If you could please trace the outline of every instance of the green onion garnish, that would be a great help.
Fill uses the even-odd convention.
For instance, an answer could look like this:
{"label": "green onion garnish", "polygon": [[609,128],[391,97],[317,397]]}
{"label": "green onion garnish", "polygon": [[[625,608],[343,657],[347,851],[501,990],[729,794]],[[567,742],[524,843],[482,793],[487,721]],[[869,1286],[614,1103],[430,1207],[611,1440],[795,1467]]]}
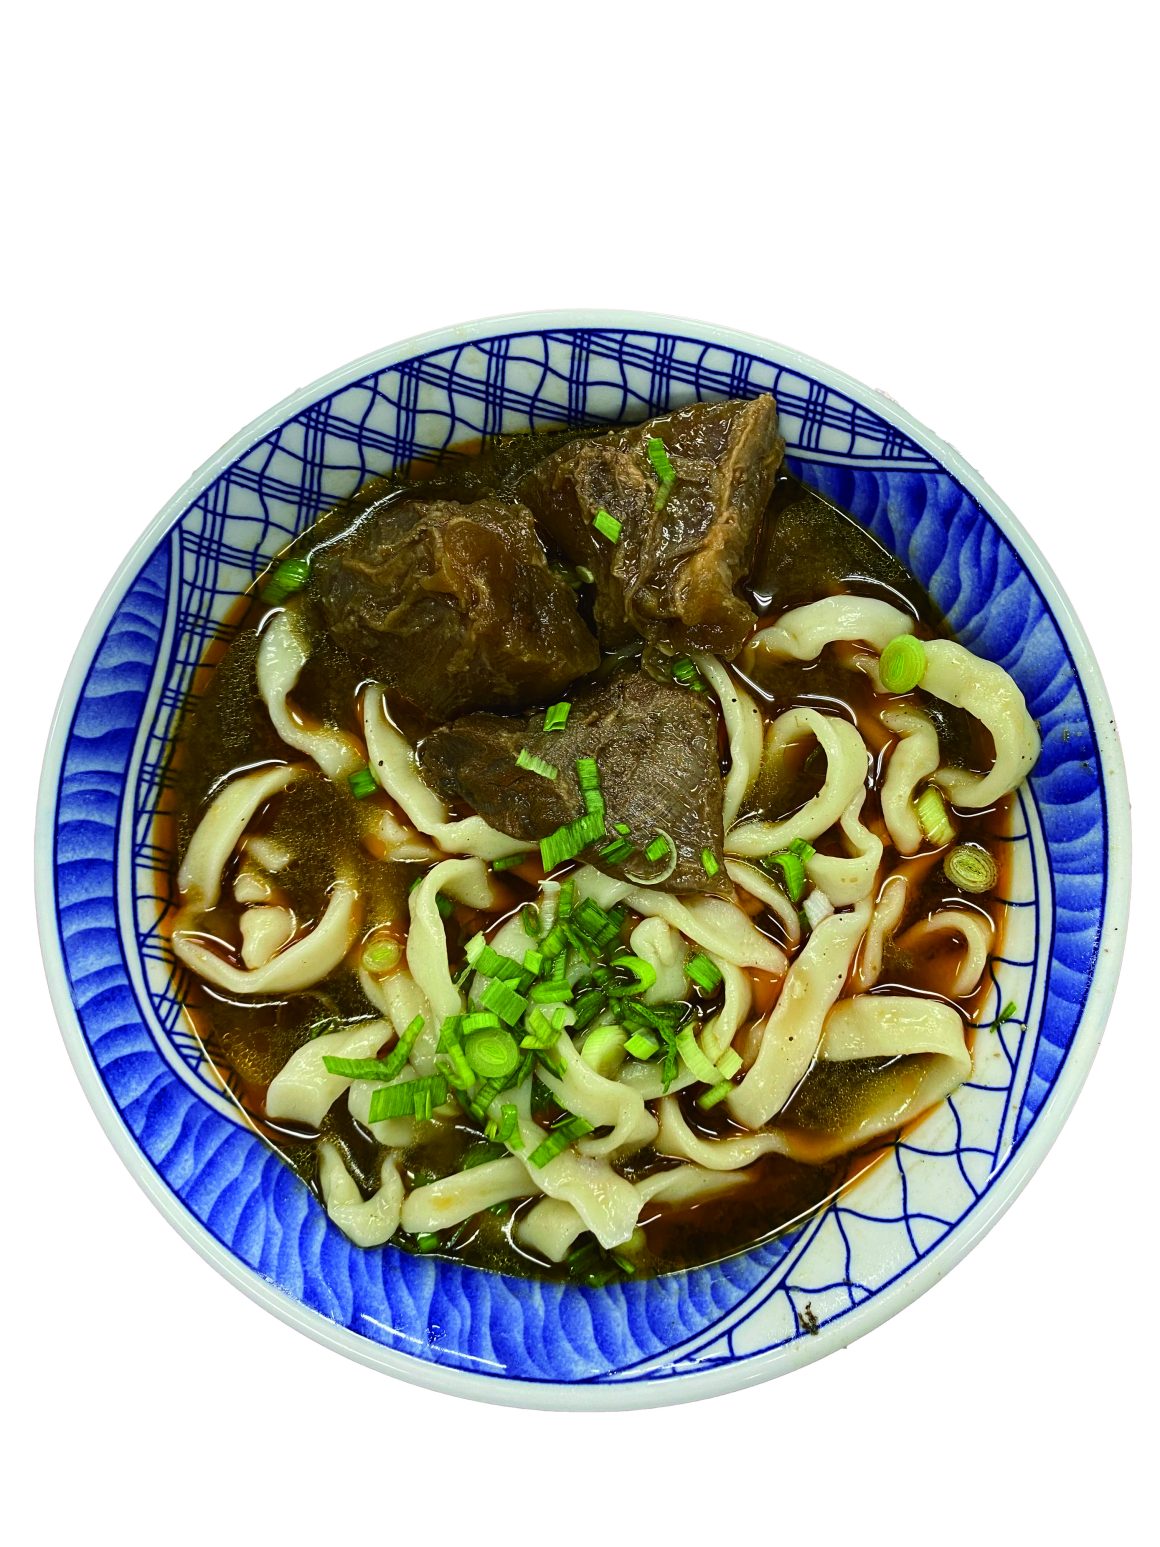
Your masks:
{"label": "green onion garnish", "polygon": [[530,852],[523,852],[500,857],[492,861],[492,869],[496,872],[501,872],[518,866],[530,860],[535,856]]}
{"label": "green onion garnish", "polygon": [[704,1083],[711,1085],[718,1083],[719,1077],[718,1071],[699,1046],[692,1026],[688,1026],[677,1034],[675,1041],[676,1048],[681,1058],[695,1078]]}
{"label": "green onion garnish", "polygon": [[585,1039],[581,1052],[582,1061],[604,1078],[614,1079],[624,1059],[626,1040],[625,1032],[620,1026],[605,1025],[595,1028]]}
{"label": "green onion garnish", "polygon": [[516,760],[517,766],[549,780],[555,780],[558,775],[558,769],[551,764],[533,754],[525,747],[520,750]]}
{"label": "green onion garnish", "polygon": [[501,1029],[501,1023],[497,1015],[490,1011],[474,1011],[459,1017],[451,1018],[460,1022],[459,1030],[462,1036],[467,1036],[474,1032]]}
{"label": "green onion garnish", "polygon": [[310,562],[308,558],[287,559],[277,565],[262,588],[262,597],[266,603],[273,606],[280,605],[286,598],[302,589],[308,582],[310,570]]}
{"label": "green onion garnish", "polygon": [[698,1107],[708,1110],[729,1096],[734,1087],[728,1079],[715,1085],[697,1098]]}
{"label": "green onion garnish", "polygon": [[545,713],[543,728],[545,732],[561,731],[565,729],[572,705],[564,700],[550,706]]}
{"label": "green onion garnish", "polygon": [[941,792],[933,786],[929,786],[915,802],[915,813],[927,840],[936,846],[942,846],[951,842],[955,835],[955,830]]}
{"label": "green onion garnish", "polygon": [[701,855],[702,866],[707,876],[711,878],[717,874],[720,868],[719,864],[712,851],[706,848],[702,850]]}
{"label": "green onion garnish", "polygon": [[926,657],[923,643],[913,635],[900,635],[891,640],[882,651],[879,660],[879,678],[889,693],[908,693],[920,684],[925,673]]}
{"label": "green onion garnish", "polygon": [[578,856],[586,847],[602,838],[604,831],[604,821],[603,814],[590,813],[565,825],[540,841],[541,862],[545,871],[550,872],[559,865]]}
{"label": "green onion garnish", "polygon": [[1008,1001],[1004,1006],[991,1029],[994,1030],[1000,1026],[1006,1024],[1015,1019],[1019,1013],[1014,1001]]}
{"label": "green onion garnish", "polygon": [[368,766],[364,766],[348,776],[348,784],[352,794],[358,799],[366,798],[374,793],[377,787],[376,781],[372,772]]}
{"label": "green onion garnish", "polygon": [[436,908],[441,917],[445,919],[449,917],[454,913],[455,905],[452,899],[441,893],[437,893],[435,898]]}
{"label": "green onion garnish", "polygon": [[656,970],[650,963],[632,953],[623,953],[612,957],[611,966],[629,972],[633,981],[628,985],[612,988],[609,992],[636,995],[644,993],[654,986],[657,980]]}
{"label": "green onion garnish", "polygon": [[676,473],[663,441],[657,437],[650,437],[647,442],[646,451],[650,463],[659,481],[660,486],[654,499],[654,509],[660,511],[666,504],[676,477]]}
{"label": "green onion garnish", "polygon": [[716,1067],[719,1073],[726,1079],[731,1079],[742,1068],[742,1059],[740,1054],[731,1047],[718,1059]]}
{"label": "green onion garnish", "polygon": [[796,855],[804,865],[816,856],[817,851],[808,841],[799,838],[792,841],[788,850]]}
{"label": "green onion garnish", "polygon": [[765,857],[760,863],[770,874],[774,870],[780,871],[782,884],[791,902],[796,903],[800,901],[804,893],[806,880],[804,866],[800,857],[791,850]]}
{"label": "green onion garnish", "polygon": [[481,932],[469,939],[465,948],[465,956],[472,968],[483,976],[510,981],[517,981],[523,977],[523,968],[512,958],[497,952],[486,942]]}
{"label": "green onion garnish", "polygon": [[536,904],[528,903],[521,907],[520,911],[521,921],[525,934],[534,939],[538,939],[539,933],[539,912]]}
{"label": "green onion garnish", "polygon": [[514,1104],[506,1103],[501,1106],[501,1113],[498,1137],[501,1142],[516,1150],[523,1148],[523,1138],[520,1130],[518,1109]]}
{"label": "green onion garnish", "polygon": [[703,953],[697,953],[687,963],[685,969],[687,976],[708,995],[714,993],[723,981],[723,974],[715,962],[708,956]]}
{"label": "green onion garnish", "polygon": [[524,954],[523,963],[524,970],[534,977],[538,976],[543,966],[544,958],[542,953],[538,950],[529,948]]}
{"label": "green onion garnish", "polygon": [[645,847],[643,852],[646,859],[653,863],[657,863],[666,857],[670,852],[670,840],[659,832]]}
{"label": "green onion garnish", "polygon": [[389,939],[380,938],[373,939],[364,946],[361,957],[361,964],[371,975],[382,976],[392,971],[399,963],[402,957],[402,948],[397,941]]}
{"label": "green onion garnish", "polygon": [[501,1028],[476,1030],[467,1037],[464,1050],[468,1062],[475,1073],[482,1079],[490,1080],[503,1079],[515,1071],[520,1061],[519,1049],[511,1033]]}
{"label": "green onion garnish", "polygon": [[625,1051],[636,1059],[644,1061],[652,1057],[659,1049],[661,1045],[659,1041],[647,1032],[635,1032],[624,1044]]}
{"label": "green onion garnish", "polygon": [[415,1239],[416,1250],[421,1253],[426,1254],[437,1250],[441,1244],[439,1234],[429,1233],[419,1235]]}
{"label": "green onion garnish", "polygon": [[983,846],[962,844],[953,847],[943,859],[943,870],[947,880],[967,893],[983,893],[992,889],[998,881],[998,868],[991,854]]}
{"label": "green onion garnish", "polygon": [[614,823],[614,831],[621,836],[629,836],[631,832],[631,828],[628,824],[621,822]]}
{"label": "green onion garnish", "polygon": [[533,1003],[557,1003],[570,1001],[572,997],[572,987],[567,978],[560,977],[536,983],[528,990],[528,998]]}
{"label": "green onion garnish", "polygon": [[548,1136],[534,1149],[529,1157],[529,1163],[541,1168],[558,1155],[572,1143],[592,1131],[592,1125],[579,1116],[568,1116],[550,1132]]}
{"label": "green onion garnish", "polygon": [[524,997],[517,993],[502,978],[494,977],[487,985],[482,995],[482,1004],[488,1009],[492,1010],[505,1022],[511,1026],[517,1025],[527,1009],[528,1002]]}
{"label": "green onion garnish", "polygon": [[627,839],[618,837],[604,847],[599,850],[599,857],[606,863],[612,865],[618,865],[632,856],[635,851],[635,846]]}
{"label": "green onion garnish", "polygon": [[622,523],[615,518],[605,508],[599,508],[593,520],[593,527],[612,544],[616,544],[619,540],[622,529]]}
{"label": "green onion garnish", "polygon": [[385,1059],[351,1059],[325,1055],[323,1061],[328,1072],[348,1079],[388,1081],[395,1079],[402,1070],[417,1039],[423,1028],[424,1020],[423,1016],[416,1016],[400,1037],[395,1047]]}
{"label": "green onion garnish", "polygon": [[448,1088],[445,1076],[440,1073],[422,1078],[380,1087],[371,1093],[369,1120],[372,1124],[379,1121],[411,1115],[421,1118],[430,1118],[434,1108],[446,1101]]}

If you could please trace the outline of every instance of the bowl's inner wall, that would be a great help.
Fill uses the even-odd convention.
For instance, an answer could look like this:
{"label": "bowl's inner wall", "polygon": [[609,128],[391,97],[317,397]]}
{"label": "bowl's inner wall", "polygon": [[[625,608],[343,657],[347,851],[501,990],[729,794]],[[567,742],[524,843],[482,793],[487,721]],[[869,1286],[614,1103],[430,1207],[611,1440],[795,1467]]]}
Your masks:
{"label": "bowl's inner wall", "polygon": [[[261,439],[203,489],[145,560],[112,613],[79,696],[62,762],[54,836],[60,945],[75,1006],[94,1064],[128,1131],[161,1180],[226,1251],[296,1301],[381,1346],[471,1372],[529,1381],[652,1380],[771,1352],[804,1335],[804,1307],[823,1326],[846,1316],[915,1267],[977,1208],[1035,1121],[1071,1047],[1098,951],[1105,904],[1106,817],[1095,732],[1074,660],[1038,586],[994,520],[919,444],[830,385],[754,355],[671,334],[564,328],[477,340],[393,365],[315,402]],[[184,1026],[157,920],[168,891],[168,857],[156,849],[153,825],[173,723],[198,662],[242,591],[285,543],[370,477],[483,434],[643,418],[693,399],[761,392],[776,393],[792,471],[848,510],[905,562],[930,591],[965,645],[1005,666],[1018,681],[1043,732],[1043,756],[1018,805],[1011,918],[992,988],[993,1012],[1012,998],[1029,1021],[978,1033],[973,1079],[901,1143],[891,1158],[800,1232],[708,1269],[598,1291],[506,1279],[445,1261],[353,1248],[286,1166],[243,1125]]]}

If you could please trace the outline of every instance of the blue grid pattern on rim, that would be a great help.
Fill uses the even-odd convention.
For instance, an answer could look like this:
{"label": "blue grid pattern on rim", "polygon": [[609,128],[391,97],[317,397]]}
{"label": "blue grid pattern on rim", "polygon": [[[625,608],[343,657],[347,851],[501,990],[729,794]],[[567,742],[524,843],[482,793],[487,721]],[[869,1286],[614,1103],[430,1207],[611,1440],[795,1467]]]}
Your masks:
{"label": "blue grid pattern on rim", "polygon": [[[266,437],[202,491],[143,566],[114,616],[78,701],[59,786],[57,834],[58,915],[69,981],[94,1061],[127,1127],[167,1184],[228,1250],[287,1293],[351,1329],[424,1358],[524,1380],[653,1380],[760,1353],[802,1333],[796,1315],[807,1297],[827,1321],[879,1293],[967,1217],[1035,1119],[1068,1051],[1100,941],[1106,828],[1094,735],[1072,661],[1034,582],[986,512],[919,447],[855,401],[768,359],[675,336],[595,329],[509,335],[437,351],[342,387]],[[600,1294],[513,1281],[391,1251],[363,1255],[349,1247],[286,1168],[252,1136],[201,1099],[159,1051],[157,1035],[176,1035],[173,994],[154,991],[163,962],[150,897],[164,891],[150,828],[174,712],[234,596],[288,539],[366,477],[469,438],[524,426],[641,417],[685,400],[768,389],[776,391],[795,471],[851,510],[921,577],[969,644],[1013,669],[1044,729],[1044,752],[1032,790],[1055,901],[1029,904],[1046,931],[1027,968],[1043,965],[1042,1008],[1033,1047],[997,1032],[1007,1072],[991,1089],[1005,1103],[993,1150],[965,1142],[957,1102],[948,1103],[942,1130],[895,1151],[893,1177],[879,1177],[869,1212],[861,1188],[801,1233],[717,1267]],[[116,883],[136,889],[137,941],[151,1002],[137,991],[114,898]],[[916,1194],[932,1155],[964,1178],[964,1188],[931,1204]],[[132,823],[130,878],[119,873],[117,846],[123,823]],[[885,1230],[894,1244],[875,1258],[868,1241]],[[841,1275],[819,1279],[810,1264],[838,1262]]]}

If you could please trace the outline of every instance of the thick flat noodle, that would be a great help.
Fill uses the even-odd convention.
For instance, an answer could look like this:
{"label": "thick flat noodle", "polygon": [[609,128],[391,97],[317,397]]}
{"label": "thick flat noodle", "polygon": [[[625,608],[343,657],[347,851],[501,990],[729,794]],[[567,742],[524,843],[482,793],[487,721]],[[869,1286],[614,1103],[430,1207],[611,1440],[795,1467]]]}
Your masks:
{"label": "thick flat noodle", "polygon": [[475,1214],[498,1203],[534,1195],[539,1189],[525,1166],[515,1156],[506,1156],[447,1176],[411,1191],[402,1207],[401,1221],[404,1229],[413,1234],[435,1232],[452,1227]]}
{"label": "thick flat noodle", "polygon": [[478,910],[492,906],[492,887],[481,859],[446,859],[432,868],[409,894],[410,926],[406,950],[407,966],[412,979],[430,1008],[431,1014],[412,1050],[412,1061],[421,1074],[429,1074],[433,1068],[438,1037],[443,1018],[462,1013],[464,1006],[462,992],[454,986],[448,960],[446,933],[436,900],[441,893]]}
{"label": "thick flat noodle", "polygon": [[519,504],[488,497],[467,505],[445,500],[385,500],[370,509],[347,537],[318,551],[311,591],[319,601],[333,636],[395,692],[432,717],[440,720],[476,707],[514,708],[555,695],[577,677],[594,670],[600,657],[597,644],[581,620],[571,587],[549,567],[530,512]]}
{"label": "thick flat noodle", "polygon": [[873,890],[883,853],[883,842],[863,824],[860,818],[866,791],[861,788],[838,821],[848,857],[815,854],[806,864],[807,875],[835,907],[844,907],[868,897]]}
{"label": "thick flat noodle", "polygon": [[305,769],[296,766],[274,765],[231,779],[215,797],[201,819],[191,839],[177,875],[178,888],[185,903],[200,910],[213,909],[220,899],[224,869],[250,822],[266,802],[303,776]]}
{"label": "thick flat noodle", "polygon": [[[646,861],[641,850],[662,830],[677,847],[677,864],[661,884],[670,892],[730,892],[723,870],[722,788],[715,712],[703,695],[635,673],[621,673],[575,697],[564,731],[544,732],[542,710],[525,719],[473,714],[437,729],[419,745],[422,777],[446,799],[463,799],[494,828],[529,843],[545,837],[586,811],[574,767],[579,756],[597,760],[609,834],[617,822],[627,826],[636,852],[619,865],[611,864],[599,856],[606,837],[585,850],[585,859],[612,874],[650,877],[666,867]],[[524,748],[559,771],[555,780],[519,766],[517,759]],[[711,877],[702,862],[706,850],[719,867]]]}
{"label": "thick flat noodle", "polygon": [[295,915],[291,909],[278,905],[258,905],[247,907],[240,917],[241,955],[244,966],[248,969],[262,967],[292,938],[296,926]]}
{"label": "thick flat noodle", "polygon": [[887,877],[878,894],[867,931],[858,955],[851,981],[856,990],[867,991],[876,984],[881,972],[885,946],[892,939],[904,915],[909,891],[908,878],[899,870]]}
{"label": "thick flat noodle", "polygon": [[277,733],[287,745],[312,758],[330,779],[337,780],[348,776],[366,763],[364,749],[354,737],[333,726],[309,723],[290,703],[289,699],[311,654],[301,624],[292,612],[283,610],[274,614],[262,631],[256,666],[257,686]]}
{"label": "thick flat noodle", "polygon": [[915,791],[938,769],[940,757],[937,733],[929,718],[913,705],[899,703],[881,711],[879,717],[883,725],[899,738],[891,750],[880,795],[882,814],[892,841],[901,855],[913,855],[923,846],[924,834],[914,808]]}
{"label": "thick flat noodle", "polygon": [[990,805],[1019,786],[1036,763],[1041,746],[1038,728],[1028,712],[1023,694],[1008,673],[995,663],[980,658],[953,641],[939,639],[926,644],[926,668],[922,683],[923,690],[974,715],[991,735],[996,755],[991,769],[986,776],[951,767],[940,768],[933,777],[960,807],[979,809]]}
{"label": "thick flat noodle", "polygon": [[784,974],[786,963],[785,954],[774,942],[757,930],[748,915],[734,903],[718,898],[690,898],[686,901],[663,892],[658,888],[648,889],[616,881],[586,866],[576,872],[577,896],[591,897],[603,907],[610,908],[621,902],[642,916],[662,918],[687,939],[719,960],[727,960],[740,967],[754,967],[777,976]]}
{"label": "thick flat noodle", "polygon": [[271,1083],[266,1094],[266,1114],[273,1119],[289,1119],[317,1128],[333,1104],[352,1083],[348,1078],[328,1072],[324,1061],[327,1056],[347,1058],[371,1058],[393,1039],[393,1028],[384,1019],[361,1022],[351,1029],[319,1035],[296,1050]]}
{"label": "thick flat noodle", "polygon": [[720,705],[729,741],[730,765],[723,792],[723,818],[726,829],[732,825],[760,768],[762,753],[763,724],[761,715],[753,699],[736,678],[714,655],[699,651],[694,658],[699,671],[709,683]]}
{"label": "thick flat noodle", "polygon": [[781,820],[746,819],[732,828],[725,838],[726,853],[743,858],[759,857],[786,847],[796,839],[812,840],[837,823],[864,785],[870,760],[864,741],[856,728],[847,721],[804,707],[796,707],[779,716],[767,730],[764,758],[780,762],[789,746],[812,735],[826,756],[827,766],[824,787],[795,812]]}
{"label": "thick flat noodle", "polygon": [[883,601],[855,595],[839,595],[825,598],[782,614],[775,625],[760,630],[750,642],[746,652],[764,652],[776,658],[806,661],[815,659],[828,643],[861,641],[881,652],[894,637],[915,632],[915,617]]}
{"label": "thick flat noodle", "polygon": [[394,1235],[399,1226],[403,1197],[403,1184],[394,1160],[389,1157],[382,1162],[379,1186],[371,1198],[364,1200],[333,1145],[323,1142],[319,1147],[319,1181],[329,1217],[358,1247],[367,1248],[384,1245]]}
{"label": "thick flat noodle", "polygon": [[430,836],[445,853],[479,856],[487,861],[517,853],[527,844],[494,829],[478,816],[453,821],[444,802],[423,782],[414,749],[390,719],[383,690],[372,684],[364,694],[363,717],[369,764],[378,783],[398,805],[420,834]]}
{"label": "thick flat noodle", "polygon": [[[574,1208],[558,1199],[544,1198],[517,1223],[516,1234],[520,1244],[537,1252],[550,1262],[562,1262],[586,1226]],[[633,1184],[639,1199],[640,1209],[653,1200],[675,1205],[691,1203],[732,1190],[746,1182],[746,1178],[687,1165],[657,1172]]]}
{"label": "thick flat noodle", "polygon": [[791,1147],[790,1141],[778,1131],[748,1133],[721,1139],[706,1139],[694,1133],[688,1126],[675,1099],[670,1096],[661,1102],[660,1131],[656,1144],[658,1153],[672,1157],[690,1160],[698,1166],[712,1171],[731,1172],[747,1167],[766,1154],[789,1154]]}
{"label": "thick flat noodle", "polygon": [[824,1019],[845,985],[854,955],[866,929],[871,909],[865,901],[848,912],[836,913],[825,919],[813,930],[803,950],[791,965],[777,1001],[764,1026],[756,1060],[727,1101],[731,1114],[750,1129],[760,1128],[782,1109],[808,1070],[820,1040]]}
{"label": "thick flat noodle", "polygon": [[179,915],[171,937],[174,953],[185,966],[205,980],[233,994],[250,995],[300,991],[321,981],[341,963],[356,936],[361,910],[359,893],[353,881],[340,875],[333,885],[323,915],[312,929],[253,970],[234,966],[209,945],[196,928],[196,919],[184,912]]}
{"label": "thick flat noodle", "polygon": [[782,927],[788,947],[793,950],[799,944],[801,936],[801,922],[798,908],[791,903],[786,891],[755,865],[730,858],[726,864],[727,872],[736,886],[758,898],[774,916]]}
{"label": "thick flat noodle", "polygon": [[678,932],[661,918],[644,918],[632,931],[629,942],[630,950],[652,967],[657,979],[643,995],[643,1002],[651,1005],[683,998],[687,988],[687,980],[684,968],[687,954],[685,943]]}
{"label": "thick flat noodle", "polygon": [[[753,400],[691,405],[641,425],[564,446],[530,472],[520,491],[553,541],[577,564],[589,568],[596,578],[595,618],[604,644],[615,646],[637,635],[676,650],[705,649],[732,659],[755,623],[755,613],[735,591],[751,565],[758,531],[784,450],[773,399],[765,394]],[[660,482],[646,451],[650,438],[661,439],[677,476],[666,500],[659,501]],[[601,509],[620,523],[619,539],[611,544],[592,524]]]}
{"label": "thick flat noodle", "polygon": [[618,1081],[604,1078],[584,1062],[568,1035],[560,1036],[555,1046],[566,1070],[561,1078],[542,1066],[538,1071],[538,1076],[565,1110],[583,1118],[595,1129],[608,1128],[608,1133],[578,1141],[580,1154],[604,1157],[633,1152],[652,1142],[657,1132],[657,1121],[646,1109],[641,1095]]}
{"label": "thick flat noodle", "polygon": [[981,980],[990,951],[994,928],[991,919],[983,913],[965,907],[939,909],[923,920],[911,926],[898,940],[899,948],[912,956],[920,957],[948,936],[963,941],[963,954],[953,980],[946,988],[951,997],[962,997],[973,992]]}

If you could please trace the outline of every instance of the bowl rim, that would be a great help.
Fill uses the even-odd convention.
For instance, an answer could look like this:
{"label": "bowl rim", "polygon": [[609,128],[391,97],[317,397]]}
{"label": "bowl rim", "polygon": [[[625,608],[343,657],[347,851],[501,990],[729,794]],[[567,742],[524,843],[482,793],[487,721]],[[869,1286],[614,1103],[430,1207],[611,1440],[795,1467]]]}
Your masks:
{"label": "bowl rim", "polygon": [[[540,1409],[624,1410],[709,1398],[800,1368],[870,1332],[928,1290],[972,1249],[1018,1197],[1054,1142],[1083,1086],[1106,1026],[1122,960],[1130,889],[1131,842],[1129,800],[1122,752],[1106,687],[1083,626],[1037,545],[1006,505],[955,448],[915,419],[888,395],[796,349],[720,324],[647,311],[583,308],[510,313],[427,331],[361,356],[289,394],[230,438],[185,481],[133,543],[84,627],[57,700],[44,753],[35,820],[36,911],[45,975],[66,1050],[95,1115],[130,1174],[177,1232],[229,1281],[292,1328],[356,1361],[426,1388],[482,1401]],[[765,358],[815,379],[867,407],[924,449],[975,498],[1017,549],[1071,651],[1087,701],[1100,757],[1109,861],[1099,951],[1075,1034],[1054,1086],[1013,1156],[976,1206],[931,1252],[840,1321],[767,1353],[649,1383],[530,1382],[478,1374],[410,1357],[340,1326],[277,1289],[221,1246],[162,1181],[129,1132],[96,1071],[68,988],[58,936],[53,836],[61,761],[79,692],[106,627],[142,563],[196,495],[250,447],[308,406],[353,382],[419,355],[491,337],[587,329],[607,329],[674,334]]]}

